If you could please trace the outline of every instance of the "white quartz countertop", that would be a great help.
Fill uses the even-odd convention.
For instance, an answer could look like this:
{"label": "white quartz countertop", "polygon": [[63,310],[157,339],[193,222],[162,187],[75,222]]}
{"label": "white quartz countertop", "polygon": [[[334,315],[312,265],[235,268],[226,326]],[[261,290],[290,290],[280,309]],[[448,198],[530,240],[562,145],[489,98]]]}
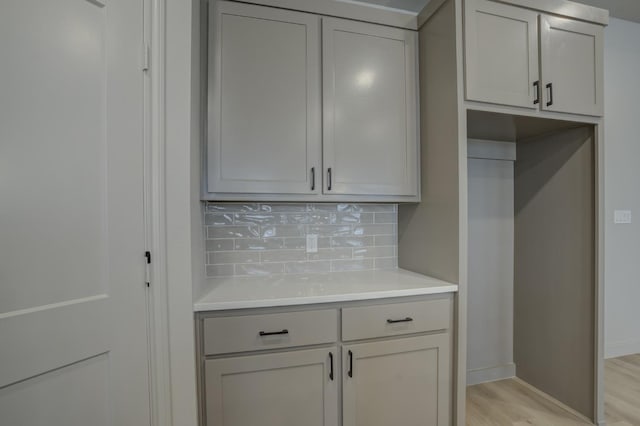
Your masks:
{"label": "white quartz countertop", "polygon": [[319,274],[282,275],[247,277],[212,278],[208,280],[205,294],[194,303],[194,311],[208,311],[298,305],[363,300],[457,292],[458,285],[401,269],[349,272],[339,272]]}

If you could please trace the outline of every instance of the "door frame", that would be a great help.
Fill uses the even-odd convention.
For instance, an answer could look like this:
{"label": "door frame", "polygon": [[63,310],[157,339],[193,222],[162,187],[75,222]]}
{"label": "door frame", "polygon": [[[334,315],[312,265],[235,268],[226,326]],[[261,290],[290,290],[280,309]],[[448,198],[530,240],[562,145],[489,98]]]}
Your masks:
{"label": "door frame", "polygon": [[149,310],[149,333],[151,414],[153,426],[198,426],[193,301],[192,228],[193,218],[200,216],[200,211],[194,211],[192,201],[196,197],[199,205],[199,185],[193,195],[193,178],[199,179],[199,162],[192,162],[193,142],[199,143],[199,128],[192,123],[190,110],[194,107],[192,80],[192,44],[197,15],[194,8],[205,4],[207,0],[144,0],[145,14],[145,44],[142,48],[141,58],[148,58],[147,80],[145,84],[145,197],[147,237],[147,246],[152,255],[152,262],[149,266],[150,289],[148,302]]}
{"label": "door frame", "polygon": [[164,175],[164,118],[162,112],[164,108],[164,71],[162,65],[164,58],[165,4],[165,0],[144,0],[144,43],[141,54],[145,70],[144,95],[144,196],[146,248],[151,254],[151,263],[148,267],[148,279],[150,283],[147,302],[148,306],[148,329],[151,424],[153,426],[172,426],[169,344],[167,309],[168,299],[166,277],[166,236],[164,230]]}
{"label": "door frame", "polygon": [[146,66],[144,91],[145,125],[144,143],[145,147],[144,174],[145,179],[144,194],[146,237],[146,247],[150,251],[152,260],[149,269],[150,290],[148,294],[148,330],[151,415],[151,426],[173,426],[170,351],[168,292],[166,275],[167,267],[166,255],[165,180],[165,66],[166,0],[144,0],[144,43],[141,54]]}

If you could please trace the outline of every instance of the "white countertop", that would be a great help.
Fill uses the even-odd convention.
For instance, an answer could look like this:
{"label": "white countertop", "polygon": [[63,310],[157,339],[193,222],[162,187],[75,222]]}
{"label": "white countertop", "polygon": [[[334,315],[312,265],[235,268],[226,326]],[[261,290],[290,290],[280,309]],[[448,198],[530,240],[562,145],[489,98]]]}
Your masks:
{"label": "white countertop", "polygon": [[207,281],[207,290],[203,296],[194,303],[194,312],[204,311],[284,306],[363,300],[457,292],[458,285],[401,269],[348,272],[339,272],[320,274],[278,275],[269,276],[212,278]]}

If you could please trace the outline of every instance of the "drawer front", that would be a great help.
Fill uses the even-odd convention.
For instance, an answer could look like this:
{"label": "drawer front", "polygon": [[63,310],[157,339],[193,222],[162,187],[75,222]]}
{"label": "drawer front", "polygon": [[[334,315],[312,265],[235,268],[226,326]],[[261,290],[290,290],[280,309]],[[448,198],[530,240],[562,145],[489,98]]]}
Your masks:
{"label": "drawer front", "polygon": [[313,311],[225,317],[208,318],[204,319],[204,349],[205,355],[211,355],[236,352],[255,351],[272,349],[337,342],[338,315],[336,310],[317,310]]}
{"label": "drawer front", "polygon": [[347,341],[407,334],[443,330],[450,329],[450,316],[451,302],[449,298],[423,301],[348,308],[342,309],[342,340]]}

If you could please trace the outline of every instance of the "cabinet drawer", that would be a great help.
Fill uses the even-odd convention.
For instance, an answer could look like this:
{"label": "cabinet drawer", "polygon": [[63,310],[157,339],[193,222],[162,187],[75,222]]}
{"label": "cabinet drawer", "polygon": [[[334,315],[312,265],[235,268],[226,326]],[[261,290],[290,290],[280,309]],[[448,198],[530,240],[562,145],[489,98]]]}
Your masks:
{"label": "cabinet drawer", "polygon": [[448,298],[424,301],[349,308],[342,309],[342,340],[346,341],[407,334],[449,329],[450,325],[450,316],[451,302]]}
{"label": "cabinet drawer", "polygon": [[337,310],[317,310],[312,311],[212,318],[205,318],[204,323],[204,349],[205,355],[210,355],[237,352],[252,351],[337,342]]}

